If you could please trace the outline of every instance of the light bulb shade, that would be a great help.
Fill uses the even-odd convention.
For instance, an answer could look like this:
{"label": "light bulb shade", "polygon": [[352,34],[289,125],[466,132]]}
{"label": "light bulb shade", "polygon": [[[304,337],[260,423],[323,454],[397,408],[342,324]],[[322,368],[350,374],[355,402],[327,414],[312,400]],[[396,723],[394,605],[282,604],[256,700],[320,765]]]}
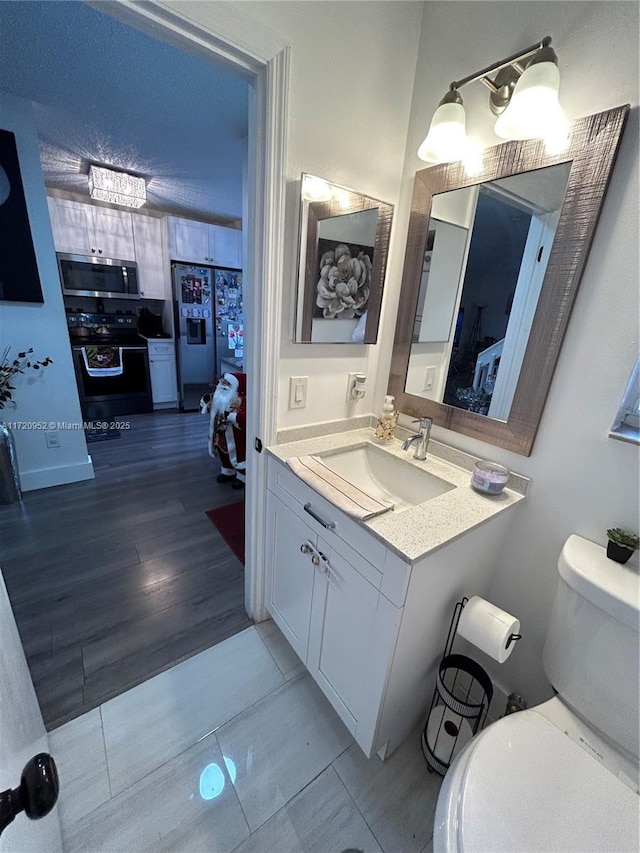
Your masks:
{"label": "light bulb shade", "polygon": [[452,162],[462,159],[465,155],[467,141],[465,123],[465,112],[462,103],[449,102],[440,104],[433,116],[427,136],[418,149],[418,157],[427,162]]}
{"label": "light bulb shade", "polygon": [[302,180],[302,196],[304,200],[312,202],[320,202],[329,201],[333,198],[331,189],[328,183],[322,179],[308,174],[304,174]]}
{"label": "light bulb shade", "polygon": [[520,140],[542,138],[560,138],[568,133],[569,123],[558,100],[559,80],[560,80],[558,67],[552,60],[531,64],[524,72],[517,83],[509,104],[495,124],[495,133],[502,138]]}
{"label": "light bulb shade", "polygon": [[91,198],[102,201],[123,206],[138,208],[146,203],[146,184],[144,178],[98,166],[91,165],[89,171],[89,185]]}

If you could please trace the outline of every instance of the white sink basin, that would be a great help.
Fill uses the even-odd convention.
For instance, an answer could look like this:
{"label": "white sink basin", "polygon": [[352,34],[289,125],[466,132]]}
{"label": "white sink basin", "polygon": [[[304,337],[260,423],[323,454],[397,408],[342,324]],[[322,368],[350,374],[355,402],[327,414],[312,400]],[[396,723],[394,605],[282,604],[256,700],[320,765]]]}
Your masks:
{"label": "white sink basin", "polygon": [[451,484],[416,466],[372,444],[367,444],[345,450],[329,451],[317,454],[328,468],[376,499],[393,503],[396,511],[413,507],[440,495],[455,487]]}

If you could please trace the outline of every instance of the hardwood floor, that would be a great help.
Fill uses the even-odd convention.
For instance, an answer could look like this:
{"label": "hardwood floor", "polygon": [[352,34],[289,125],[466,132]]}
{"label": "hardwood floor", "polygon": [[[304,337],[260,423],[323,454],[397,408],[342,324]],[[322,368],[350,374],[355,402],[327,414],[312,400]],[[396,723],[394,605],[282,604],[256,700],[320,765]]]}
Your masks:
{"label": "hardwood floor", "polygon": [[56,727],[154,675],[240,631],[251,624],[244,609],[244,568],[205,514],[207,510],[242,499],[243,494],[215,482],[219,467],[206,450],[207,421],[197,413],[167,412],[123,417],[132,425],[119,438],[87,445],[94,463],[96,480],[25,493],[23,503],[0,507],[0,562],[47,729]]}

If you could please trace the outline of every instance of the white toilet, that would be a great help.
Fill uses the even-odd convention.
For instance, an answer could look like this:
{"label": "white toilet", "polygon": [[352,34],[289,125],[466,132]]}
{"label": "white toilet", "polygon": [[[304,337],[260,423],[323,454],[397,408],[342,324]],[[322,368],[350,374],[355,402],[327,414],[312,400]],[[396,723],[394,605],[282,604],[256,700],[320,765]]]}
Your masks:
{"label": "white toilet", "polygon": [[445,776],[437,805],[434,827],[433,852],[491,853],[525,851],[638,851],[640,847],[640,800],[638,793],[639,718],[639,578],[633,569],[607,560],[604,548],[573,534],[566,542],[558,562],[560,578],[543,657],[545,671],[558,696],[534,708],[510,715],[487,727],[461,751]]}

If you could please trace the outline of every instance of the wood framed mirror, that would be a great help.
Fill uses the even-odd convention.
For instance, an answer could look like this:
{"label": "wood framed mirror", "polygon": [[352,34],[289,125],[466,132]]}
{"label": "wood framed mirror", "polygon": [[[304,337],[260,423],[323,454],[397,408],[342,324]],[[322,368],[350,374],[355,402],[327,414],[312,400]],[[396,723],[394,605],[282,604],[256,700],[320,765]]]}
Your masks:
{"label": "wood framed mirror", "polygon": [[[400,412],[416,417],[430,417],[435,424],[526,456],[530,455],[570,315],[601,210],[629,108],[629,104],[573,121],[565,151],[548,155],[543,141],[508,142],[485,150],[482,171],[470,177],[462,162],[433,166],[416,172],[388,392],[394,396]],[[510,220],[508,233],[502,238],[498,218]],[[490,335],[481,323],[491,313]]]}
{"label": "wood framed mirror", "polygon": [[333,184],[303,172],[301,183],[301,201],[299,267],[295,342],[301,343],[376,343],[393,212],[393,206],[350,189]]}

